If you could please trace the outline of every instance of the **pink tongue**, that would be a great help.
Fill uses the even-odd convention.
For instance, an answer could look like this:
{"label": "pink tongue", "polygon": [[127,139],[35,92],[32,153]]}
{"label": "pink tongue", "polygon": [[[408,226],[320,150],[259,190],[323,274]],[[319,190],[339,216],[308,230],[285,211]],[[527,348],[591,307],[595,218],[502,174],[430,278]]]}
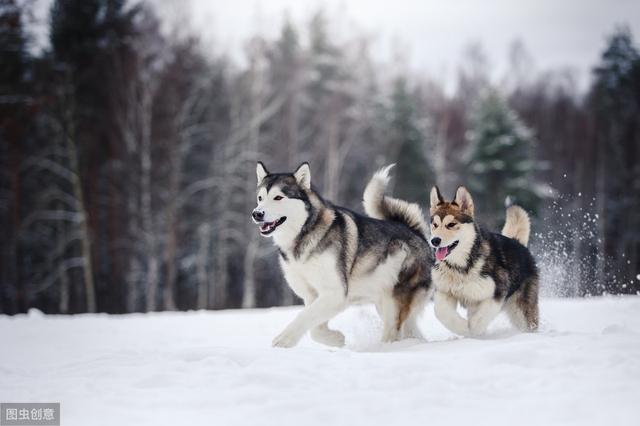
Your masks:
{"label": "pink tongue", "polygon": [[436,259],[439,261],[441,261],[447,256],[448,252],[448,247],[441,247],[436,250]]}

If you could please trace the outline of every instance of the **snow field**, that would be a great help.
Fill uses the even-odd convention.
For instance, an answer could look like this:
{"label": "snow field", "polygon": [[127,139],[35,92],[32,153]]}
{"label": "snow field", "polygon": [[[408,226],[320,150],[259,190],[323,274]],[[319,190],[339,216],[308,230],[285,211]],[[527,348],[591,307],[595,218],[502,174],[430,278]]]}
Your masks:
{"label": "snow field", "polygon": [[108,425],[381,425],[386,424],[447,425],[639,425],[640,417],[640,297],[609,297],[586,299],[542,299],[541,304],[542,330],[535,334],[517,334],[501,316],[484,339],[462,339],[451,335],[435,318],[430,305],[420,323],[428,341],[409,340],[390,344],[378,343],[382,326],[372,307],[350,308],[330,324],[347,335],[347,348],[331,350],[306,338],[294,349],[271,349],[270,340],[298,313],[299,307],[233,311],[141,314],[118,316],[101,315],[47,316],[36,311],[16,317],[0,317],[0,402],[61,402],[62,426]]}

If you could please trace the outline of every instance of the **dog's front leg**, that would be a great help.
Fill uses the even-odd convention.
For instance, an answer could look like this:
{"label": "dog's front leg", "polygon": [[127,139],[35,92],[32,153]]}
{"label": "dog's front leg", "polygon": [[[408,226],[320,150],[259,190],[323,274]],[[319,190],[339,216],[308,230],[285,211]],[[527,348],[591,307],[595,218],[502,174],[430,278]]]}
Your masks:
{"label": "dog's front leg", "polygon": [[434,299],[434,308],[435,314],[439,321],[451,331],[456,334],[464,336],[469,336],[469,331],[468,322],[457,313],[457,300],[448,294],[440,291],[436,291]]}
{"label": "dog's front leg", "polygon": [[473,336],[479,336],[485,333],[489,325],[493,320],[501,311],[503,303],[492,299],[485,300],[479,303],[476,308],[468,312],[469,320],[469,327],[470,331]]}
{"label": "dog's front leg", "polygon": [[328,327],[328,322],[325,322],[311,329],[310,333],[313,340],[319,343],[324,344],[330,346],[339,347],[343,347],[345,343],[345,337],[343,333],[337,330],[334,330]]}
{"label": "dog's front leg", "polygon": [[[285,267],[285,277],[290,287],[296,295],[302,298],[305,306],[309,306],[317,299],[318,295],[317,291],[309,284],[305,277]],[[331,346],[340,347],[344,346],[345,340],[345,336],[339,331],[330,329],[328,325],[328,321],[312,328],[310,333],[313,340],[319,343]]]}
{"label": "dog's front leg", "polygon": [[321,293],[312,303],[304,308],[287,328],[273,340],[273,347],[290,347],[295,346],[306,332],[311,329],[319,326],[326,322],[343,310],[346,304],[346,298],[342,289],[333,291]]}

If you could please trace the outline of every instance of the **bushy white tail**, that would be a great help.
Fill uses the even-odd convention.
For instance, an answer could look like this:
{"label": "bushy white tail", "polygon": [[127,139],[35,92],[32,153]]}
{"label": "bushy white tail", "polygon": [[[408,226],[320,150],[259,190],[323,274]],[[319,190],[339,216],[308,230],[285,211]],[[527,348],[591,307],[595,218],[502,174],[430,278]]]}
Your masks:
{"label": "bushy white tail", "polygon": [[530,233],[530,219],[528,214],[522,207],[515,205],[507,206],[506,213],[506,220],[502,232],[504,236],[515,239],[525,246],[528,244]]}
{"label": "bushy white tail", "polygon": [[366,214],[373,218],[394,221],[402,223],[426,237],[428,233],[428,229],[421,209],[417,204],[394,198],[384,195],[389,181],[389,172],[394,165],[393,163],[376,172],[365,189],[363,197],[363,203]]}

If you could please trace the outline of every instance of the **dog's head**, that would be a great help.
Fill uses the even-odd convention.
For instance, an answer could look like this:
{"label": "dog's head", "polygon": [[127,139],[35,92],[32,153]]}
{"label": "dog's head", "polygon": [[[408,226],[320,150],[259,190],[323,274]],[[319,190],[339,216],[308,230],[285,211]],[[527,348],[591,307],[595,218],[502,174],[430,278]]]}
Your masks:
{"label": "dog's head", "polygon": [[431,245],[436,251],[436,261],[442,261],[453,252],[460,242],[475,238],[474,211],[474,205],[471,196],[465,187],[459,187],[456,192],[454,200],[449,202],[443,198],[437,186],[434,186],[431,191],[430,198],[430,211],[431,221],[430,225],[431,237],[429,241]]}
{"label": "dog's head", "polygon": [[257,206],[252,212],[252,218],[259,227],[262,236],[277,236],[281,234],[298,232],[308,215],[307,208],[311,183],[310,169],[308,163],[303,163],[292,173],[269,173],[262,162],[258,162],[256,167],[257,179]]}

